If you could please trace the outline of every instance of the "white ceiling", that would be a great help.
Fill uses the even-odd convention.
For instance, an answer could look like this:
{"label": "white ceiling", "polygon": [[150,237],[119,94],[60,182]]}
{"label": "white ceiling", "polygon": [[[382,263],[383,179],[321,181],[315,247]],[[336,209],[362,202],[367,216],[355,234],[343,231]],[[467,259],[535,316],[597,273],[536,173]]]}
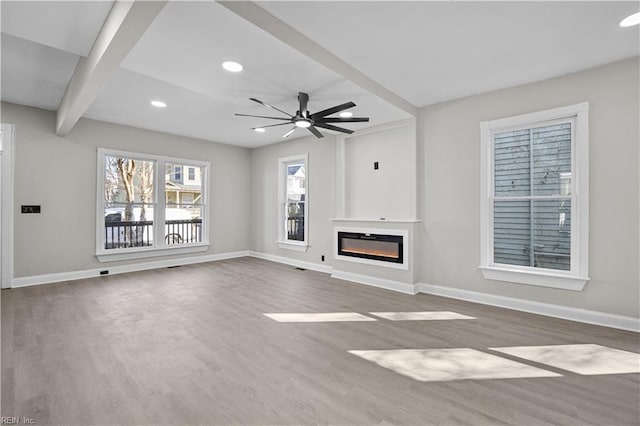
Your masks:
{"label": "white ceiling", "polygon": [[419,107],[435,103],[554,77],[638,55],[640,43],[638,27],[622,28],[618,26],[620,20],[639,9],[638,1],[617,2],[569,1],[538,1],[528,2],[484,1],[462,2],[453,1],[377,2],[290,2],[260,2],[262,7],[392,91]]}
{"label": "white ceiling", "polygon": [[[638,27],[624,29],[617,26],[621,18],[638,9],[638,2],[263,2],[259,5],[396,94],[418,106],[536,81],[640,54]],[[235,112],[270,116],[278,113],[247,100],[253,96],[287,111],[295,112],[297,91],[307,91],[311,97],[309,108],[315,111],[352,100],[358,105],[353,113],[371,117],[371,123],[356,123],[344,126],[355,129],[409,117],[406,113],[371,94],[212,1],[188,2],[169,2],[122,63],[120,68],[85,113],[85,117],[241,146],[254,147],[280,141],[288,126],[276,127],[261,135],[249,129],[272,121],[233,116]],[[56,111],[79,57],[87,55],[113,2],[2,2],[2,100]],[[238,74],[226,73],[219,65],[225,60],[241,61],[246,70]],[[162,99],[169,105],[164,111],[149,107],[150,99]],[[305,136],[309,133],[299,128],[294,136]]]}

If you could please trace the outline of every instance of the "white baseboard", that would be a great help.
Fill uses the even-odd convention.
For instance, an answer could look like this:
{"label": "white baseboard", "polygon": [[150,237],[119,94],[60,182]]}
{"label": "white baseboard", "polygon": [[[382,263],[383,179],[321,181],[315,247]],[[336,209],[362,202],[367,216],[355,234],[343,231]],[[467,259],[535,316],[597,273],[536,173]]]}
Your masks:
{"label": "white baseboard", "polygon": [[636,332],[640,332],[640,319],[636,318],[564,306],[528,300],[482,293],[450,287],[441,286],[422,283],[417,283],[419,292],[462,300],[521,311],[580,322]]}
{"label": "white baseboard", "polygon": [[286,257],[278,256],[261,252],[253,251],[249,251],[249,256],[261,259],[289,265],[302,268],[325,273],[332,273],[332,267],[328,265],[323,265],[315,263],[304,261],[294,259]]}
{"label": "white baseboard", "polygon": [[14,288],[82,279],[100,276],[100,271],[108,270],[110,275],[132,272],[154,269],[215,261],[249,256],[249,251],[239,251],[202,256],[197,256],[138,263],[123,265],[105,265],[103,268],[86,270],[47,274],[14,278],[11,283],[11,287]]}
{"label": "white baseboard", "polygon": [[345,280],[357,283],[399,292],[407,294],[414,295],[417,293],[417,289],[416,285],[408,283],[364,275],[341,271],[333,270],[331,276],[334,278]]}

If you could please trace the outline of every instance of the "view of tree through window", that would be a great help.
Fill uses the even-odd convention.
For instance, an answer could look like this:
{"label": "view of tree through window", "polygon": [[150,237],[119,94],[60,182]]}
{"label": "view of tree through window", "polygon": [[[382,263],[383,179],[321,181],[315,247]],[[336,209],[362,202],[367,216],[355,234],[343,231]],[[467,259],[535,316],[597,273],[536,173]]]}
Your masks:
{"label": "view of tree through window", "polygon": [[152,244],[153,238],[152,234],[154,198],[154,162],[130,158],[105,156],[104,197],[105,231],[105,249],[148,246]]}
{"label": "view of tree through window", "polygon": [[[104,213],[103,241],[98,243],[106,250],[140,248],[153,248],[198,243],[203,242],[204,190],[205,167],[156,156],[149,158],[135,154],[110,152],[103,156],[104,166],[103,176],[104,182],[102,209]],[[164,221],[164,228],[154,230],[154,224]],[[156,173],[158,168],[165,173]]]}

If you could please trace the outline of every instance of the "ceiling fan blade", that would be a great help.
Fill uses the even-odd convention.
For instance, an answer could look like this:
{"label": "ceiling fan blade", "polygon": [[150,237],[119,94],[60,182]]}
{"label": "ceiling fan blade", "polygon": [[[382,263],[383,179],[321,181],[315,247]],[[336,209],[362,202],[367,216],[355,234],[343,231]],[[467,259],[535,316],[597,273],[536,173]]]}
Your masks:
{"label": "ceiling fan blade", "polygon": [[286,138],[292,134],[292,133],[298,128],[294,126],[293,128],[283,135],[283,138]]}
{"label": "ceiling fan blade", "polygon": [[261,101],[255,98],[248,98],[251,100],[258,103],[270,108],[274,109],[285,114],[290,117],[294,117],[292,115],[278,108]]}
{"label": "ceiling fan blade", "polygon": [[324,117],[332,114],[337,113],[342,111],[356,106],[356,104],[352,102],[348,102],[316,113],[312,114],[311,117],[313,119]]}
{"label": "ceiling fan blade", "polygon": [[317,130],[314,126],[311,126],[307,128],[310,132],[318,138],[323,138],[324,136],[322,133]]}
{"label": "ceiling fan blade", "polygon": [[349,134],[351,134],[355,132],[352,130],[347,129],[331,125],[332,124],[320,123],[315,123],[314,126],[317,127],[323,128]]}
{"label": "ceiling fan blade", "polygon": [[239,116],[249,117],[262,118],[280,120],[285,120],[290,121],[290,118],[276,117],[265,116],[253,115],[243,114],[237,113],[234,115]]}
{"label": "ceiling fan blade", "polygon": [[290,122],[285,122],[287,123],[281,123],[269,125],[264,126],[260,126],[252,127],[252,130],[255,130],[257,128],[265,128],[278,126],[290,124]]}
{"label": "ceiling fan blade", "polygon": [[307,108],[308,104],[309,96],[308,94],[303,92],[299,92],[298,96],[299,106],[300,115],[303,117],[307,117]]}
{"label": "ceiling fan blade", "polygon": [[333,118],[331,117],[328,117],[324,118],[320,118],[313,121],[316,123],[338,123],[361,122],[368,122],[370,118],[366,117],[344,117],[346,118],[340,117]]}

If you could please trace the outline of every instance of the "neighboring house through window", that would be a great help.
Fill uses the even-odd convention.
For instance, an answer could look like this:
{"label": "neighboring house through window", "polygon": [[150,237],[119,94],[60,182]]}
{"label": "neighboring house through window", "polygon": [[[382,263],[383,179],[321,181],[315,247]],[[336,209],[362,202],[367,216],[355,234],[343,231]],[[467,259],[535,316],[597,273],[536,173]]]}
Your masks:
{"label": "neighboring house through window", "polygon": [[278,187],[279,200],[278,205],[278,243],[281,248],[304,251],[308,248],[308,181],[308,154],[303,154],[295,156],[278,159],[279,180]]}
{"label": "neighboring house through window", "polygon": [[[160,156],[108,150],[100,148],[98,152],[98,197],[96,241],[96,254],[100,261],[119,260],[130,258],[158,256],[175,253],[202,251],[207,250],[208,241],[206,205],[206,177],[210,163],[193,160],[179,160]],[[194,183],[187,185],[181,183],[183,164],[194,170]]]}
{"label": "neighboring house through window", "polygon": [[481,234],[481,269],[485,278],[520,283],[577,290],[581,290],[588,278],[588,103],[481,123],[482,155]]}

